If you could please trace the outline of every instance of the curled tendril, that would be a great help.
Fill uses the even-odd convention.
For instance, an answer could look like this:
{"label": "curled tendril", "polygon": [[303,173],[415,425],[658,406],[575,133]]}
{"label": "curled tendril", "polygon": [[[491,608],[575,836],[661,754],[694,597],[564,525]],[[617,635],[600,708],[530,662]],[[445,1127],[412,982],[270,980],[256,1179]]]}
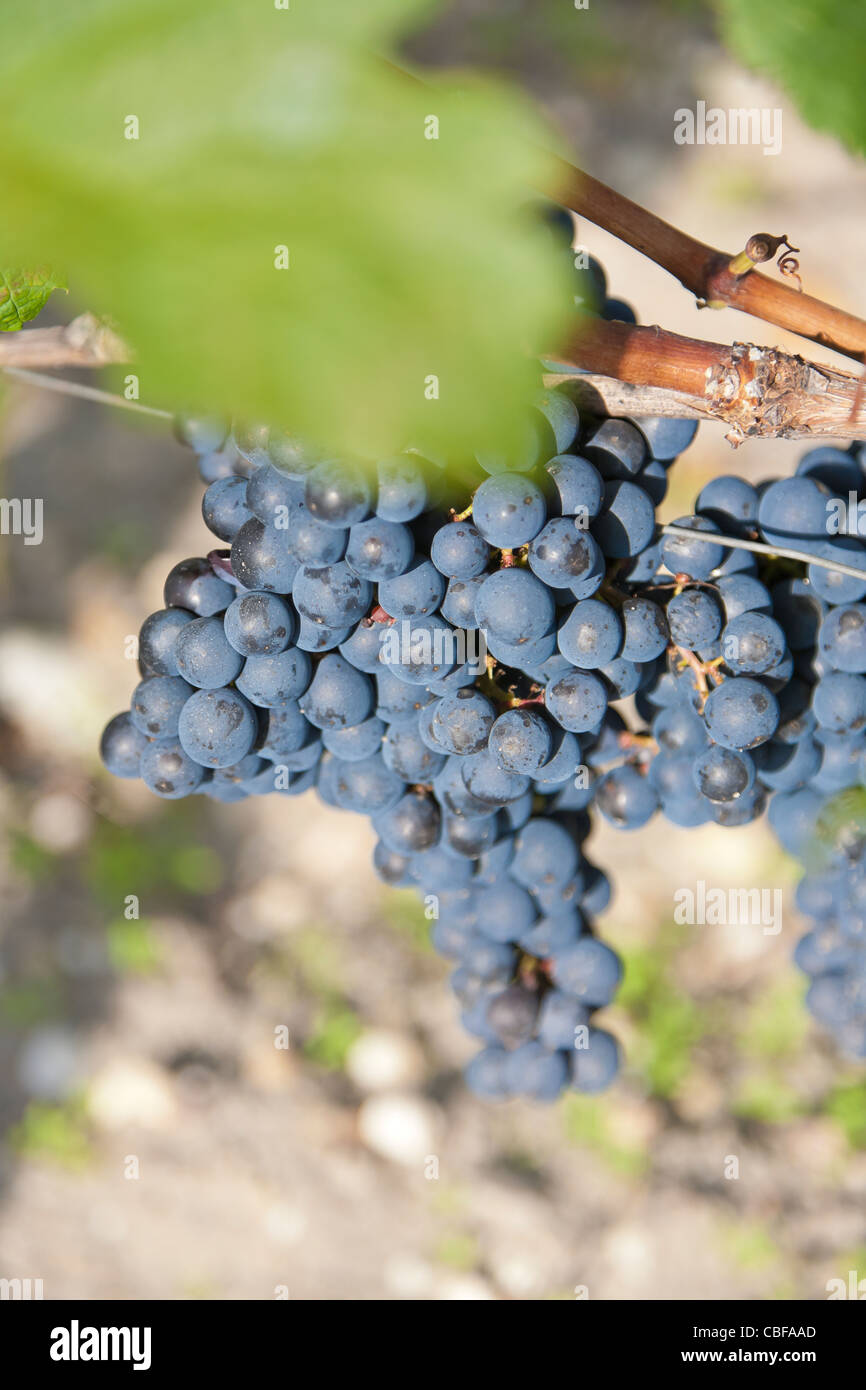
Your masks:
{"label": "curled tendril", "polygon": [[749,238],[743,254],[744,258],[756,265],[772,260],[780,250],[784,251],[777,261],[778,268],[781,274],[797,279],[799,289],[802,293],[802,283],[799,273],[798,248],[791,244],[786,235],[776,236],[766,233],[758,233]]}
{"label": "curled tendril", "polygon": [[799,261],[794,253],[800,249],[790,246],[787,253],[779,257],[777,263],[779,271],[784,275],[794,278],[797,282],[798,290],[802,293],[803,286],[801,278],[799,274]]}

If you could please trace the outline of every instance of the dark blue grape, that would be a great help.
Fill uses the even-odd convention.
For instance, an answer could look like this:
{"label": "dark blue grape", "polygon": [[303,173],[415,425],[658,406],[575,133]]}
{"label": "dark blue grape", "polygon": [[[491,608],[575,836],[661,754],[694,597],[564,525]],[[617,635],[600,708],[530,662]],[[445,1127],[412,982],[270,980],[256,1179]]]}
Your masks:
{"label": "dark blue grape", "polygon": [[602,421],[588,433],[582,445],[583,452],[605,478],[629,478],[637,474],[647,460],[646,442],[638,429],[629,420],[608,418]]}
{"label": "dark blue grape", "polygon": [[607,1088],[614,1081],[620,1066],[620,1050],[615,1038],[605,1030],[589,1027],[586,1048],[576,1048],[571,1055],[571,1079],[573,1088],[581,1093],[594,1094]]}
{"label": "dark blue grape", "polygon": [[297,624],[294,614],[288,604],[278,595],[266,592],[252,592],[243,594],[236,598],[226,611],[224,622],[226,638],[235,651],[246,657],[277,655],[288,647],[294,635]]}
{"label": "dark blue grape", "polygon": [[233,588],[217,576],[208,560],[201,558],[191,558],[181,562],[172,569],[167,578],[164,589],[164,601],[167,608],[182,608],[201,617],[211,616],[224,610],[235,596]]}
{"label": "dark blue grape", "polygon": [[222,540],[231,541],[243,524],[251,518],[252,514],[246,503],[247,480],[233,474],[213,482],[207,489],[202,500],[202,510],[203,518],[209,530]]}
{"label": "dark blue grape", "polygon": [[173,418],[173,429],[176,438],[199,454],[206,455],[220,450],[225,442],[229,433],[227,423],[223,420],[213,417],[178,414]]}
{"label": "dark blue grape", "polygon": [[712,744],[698,754],[693,765],[693,776],[695,784],[700,793],[712,802],[728,802],[736,800],[752,787],[755,777],[755,765],[749,755]]}
{"label": "dark blue grape", "polygon": [[322,730],[322,745],[336,756],[348,761],[355,761],[370,756],[382,747],[387,726],[375,716],[371,716],[361,722],[346,728],[329,728]]}
{"label": "dark blue grape", "polygon": [[462,758],[462,777],[466,789],[477,802],[487,809],[493,809],[505,805],[523,795],[529,788],[529,776],[504,770],[488,750]]}
{"label": "dark blue grape", "polygon": [[591,670],[606,665],[619,654],[623,639],[623,629],[619,616],[610,605],[601,600],[592,598],[577,602],[563,625],[559,630],[558,645],[563,655],[576,666]]}
{"label": "dark blue grape", "polygon": [[431,732],[438,746],[448,753],[466,756],[480,752],[486,748],[496,719],[496,711],[491,701],[481,691],[468,687],[438,700],[431,710],[430,720]]}
{"label": "dark blue grape", "polygon": [[549,632],[554,621],[555,607],[553,597],[544,583],[529,571],[519,568],[506,568],[486,577],[480,586],[476,600],[476,618],[480,627],[488,630],[490,635],[512,645],[520,645],[537,640]]}
{"label": "dark blue grape", "polygon": [[866,671],[866,604],[850,604],[832,609],[823,619],[818,636],[819,651],[836,670],[858,674]]}
{"label": "dark blue grape", "polygon": [[371,607],[373,591],[369,582],[352,573],[343,561],[332,565],[321,567],[301,566],[297,571],[292,586],[292,597],[299,614],[315,627],[341,629],[359,621]]}
{"label": "dark blue grape", "polygon": [[692,442],[697,432],[698,422],[694,420],[658,417],[640,417],[633,420],[647,441],[650,452],[654,458],[664,461],[671,461],[684,451]]}
{"label": "dark blue grape", "polygon": [[312,470],[306,477],[304,498],[306,507],[313,517],[327,525],[343,528],[347,528],[363,520],[369,515],[371,508],[372,492],[369,479],[361,470],[352,468],[342,462],[326,461]]}
{"label": "dark blue grape", "polygon": [[545,471],[555,484],[557,509],[561,514],[579,517],[584,525],[597,516],[602,506],[604,495],[604,481],[596,468],[587,460],[579,456],[568,454],[555,456],[545,464]]}
{"label": "dark blue grape", "polygon": [[486,568],[491,554],[490,548],[475,526],[467,522],[454,521],[442,527],[434,536],[431,548],[431,560],[445,577],[466,580],[482,574]]}
{"label": "dark blue grape", "polygon": [[765,612],[748,611],[729,621],[722,632],[722,649],[726,663],[736,674],[761,674],[770,671],[782,661],[786,653],[786,641],[784,633],[779,624]]}
{"label": "dark blue grape", "polygon": [[305,747],[315,738],[312,728],[297,701],[290,701],[269,711],[267,722],[267,732],[258,749],[261,756],[271,761],[279,761]]}
{"label": "dark blue grape", "polygon": [[146,786],[156,794],[166,799],[179,799],[191,794],[199,788],[205,776],[204,768],[185,753],[178,741],[151,743],[141,755],[140,775]]}
{"label": "dark blue grape", "polygon": [[319,521],[304,509],[293,516],[291,526],[287,533],[287,540],[290,554],[299,565],[322,566],[338,563],[344,557],[350,534],[348,529],[327,525]]}
{"label": "dark blue grape", "polygon": [[739,751],[755,748],[772,736],[779,722],[779,706],[775,695],[757,680],[743,676],[729,677],[708,695],[704,711],[707,728],[713,740],[724,747]]}
{"label": "dark blue grape", "polygon": [[375,517],[351,526],[345,558],[349,568],[362,577],[375,582],[380,582],[395,578],[405,573],[414,557],[415,543],[411,531],[403,524]]}
{"label": "dark blue grape", "polygon": [[245,499],[249,512],[268,526],[284,532],[289,531],[296,519],[303,511],[304,488],[303,484],[288,477],[281,471],[267,463],[256,469],[247,481]]}
{"label": "dark blue grape", "polygon": [[[436,800],[424,793],[413,791],[404,796],[392,806],[377,816],[374,821],[374,827],[383,844],[393,851],[411,856],[434,846],[438,842],[441,820],[440,811]],[[411,875],[411,860],[409,870]]]}
{"label": "dark blue grape", "polygon": [[139,777],[140,773],[140,762],[142,754],[149,745],[148,737],[133,722],[130,713],[124,712],[113,717],[105,727],[100,741],[100,757],[107,770],[115,776],[127,779]]}
{"label": "dark blue grape", "polygon": [[542,393],[535,401],[535,409],[539,411],[549,426],[553,436],[557,455],[571,447],[578,434],[580,426],[579,412],[571,399],[561,391],[553,390]]}
{"label": "dark blue grape", "polygon": [[308,687],[312,673],[312,664],[307,653],[295,647],[272,656],[253,656],[246,659],[241,673],[236,680],[237,687],[253,704],[265,708],[281,705],[300,696]]}
{"label": "dark blue grape", "polygon": [[667,608],[667,620],[672,641],[678,645],[692,650],[705,648],[715,640],[721,631],[723,616],[719,603],[711,592],[698,588],[688,588],[670,598]]}
{"label": "dark blue grape", "polygon": [[368,717],[374,707],[374,688],[372,680],[336,653],[329,653],[319,661],[311,683],[299,702],[302,710],[310,722],[319,729],[345,729],[361,723]]}
{"label": "dark blue grape", "polygon": [[[267,526],[256,517],[242,524],[233,541],[231,555],[232,570],[239,583],[249,590],[263,590],[285,594],[291,592],[295,577],[299,570],[299,564],[289,551],[286,531]],[[225,609],[233,598],[233,594],[221,606]]]}
{"label": "dark blue grape", "polygon": [[[421,737],[416,722],[400,726],[383,726],[382,756],[387,766],[407,783],[430,783],[445,765],[445,752],[437,753],[430,749]],[[333,750],[339,752],[338,747]],[[328,746],[327,736],[325,741]]]}
{"label": "dark blue grape", "polygon": [[148,738],[162,739],[174,739],[178,733],[178,721],[185,702],[193,692],[193,687],[180,677],[154,676],[143,679],[133,692],[130,717],[134,726]]}
{"label": "dark blue grape", "polygon": [[[690,536],[677,536],[668,532],[662,543],[662,559],[667,568],[674,574],[684,573],[694,579],[705,580],[723,562],[724,548],[718,543],[700,540]],[[706,516],[690,515],[679,518],[671,524],[712,534],[718,532],[718,526]]]}
{"label": "dark blue grape", "polygon": [[427,490],[421,466],[418,460],[409,455],[398,455],[393,458],[379,462],[377,466],[378,491],[375,509],[377,514],[384,519],[396,522],[407,522],[420,515],[428,504]]}
{"label": "dark blue grape", "polygon": [[807,579],[818,596],[829,603],[837,605],[855,603],[866,596],[866,551],[861,541],[855,538],[841,535],[816,547],[815,554],[825,559],[838,561],[864,570],[863,580],[810,562],[807,568]]}
{"label": "dark blue grape", "polygon": [[758,514],[758,524],[764,541],[784,547],[813,551],[829,538],[827,502],[830,496],[829,491],[811,477],[793,477],[771,483],[761,495]]}
{"label": "dark blue grape", "polygon": [[529,550],[529,564],[535,575],[551,588],[570,589],[577,599],[587,598],[599,588],[604,578],[604,559],[597,543],[591,534],[579,526],[572,517],[555,517],[548,522],[531,544]]}
{"label": "dark blue grape", "polygon": [[533,892],[567,884],[578,868],[579,853],[572,837],[564,827],[552,819],[532,818],[517,834],[514,857],[509,870],[515,879]]}
{"label": "dark blue grape", "polygon": [[622,964],[618,955],[607,945],[590,936],[584,936],[555,959],[553,966],[553,978],[558,988],[590,1008],[603,1007],[612,1001],[622,977]]}
{"label": "dark blue grape", "polygon": [[554,749],[553,733],[550,726],[540,711],[528,708],[514,708],[506,711],[497,718],[490,731],[489,740],[490,753],[501,768],[511,772],[533,775],[548,762]]}
{"label": "dark blue grape", "polygon": [[181,630],[193,620],[193,613],[181,608],[160,609],[148,617],[142,626],[139,636],[139,660],[151,675],[176,676],[178,672],[176,653],[177,639]]}
{"label": "dark blue grape", "polygon": [[218,616],[193,619],[179,631],[175,650],[179,675],[192,686],[213,689],[230,684],[239,674],[243,666],[243,657],[231,646],[226,637],[223,619]]}
{"label": "dark blue grape", "polygon": [[821,446],[804,453],[798,463],[796,471],[798,476],[810,477],[826,486],[831,493],[844,497],[850,492],[859,492],[863,486],[863,475],[855,458],[847,451],[831,446]]}
{"label": "dark blue grape", "polygon": [[625,600],[621,609],[624,637],[621,655],[628,660],[640,662],[651,661],[665,650],[670,639],[668,626],[664,610],[649,598],[635,597]]}
{"label": "dark blue grape", "polygon": [[697,513],[713,522],[721,532],[740,537],[755,529],[758,518],[759,498],[757,490],[746,480],[730,475],[720,475],[713,478],[700,492],[695,507]]}
{"label": "dark blue grape", "polygon": [[417,558],[400,575],[379,584],[379,603],[391,617],[409,618],[434,614],[439,607],[445,592],[446,585],[443,577],[430,560]]}
{"label": "dark blue grape", "polygon": [[597,727],[604,715],[608,702],[608,693],[603,681],[591,672],[572,670],[555,680],[545,691],[545,706],[553,718],[566,730],[577,733],[586,732]]}
{"label": "dark blue grape", "polygon": [[345,808],[370,815],[374,815],[385,811],[398,802],[405,789],[405,783],[386,766],[380,751],[365,759],[349,763],[338,762],[334,780],[334,792],[337,804]]}
{"label": "dark blue grape", "polygon": [[249,753],[258,735],[258,725],[253,707],[238,691],[228,688],[213,690],[199,690],[191,693],[180,711],[177,734],[184,752],[195,761],[206,767],[218,768],[232,765]]}
{"label": "dark blue grape", "polygon": [[613,824],[623,829],[630,830],[644,826],[658,808],[658,799],[654,788],[649,780],[627,763],[606,773],[600,778],[596,788],[596,804],[603,815]]}
{"label": "dark blue grape", "polygon": [[717,590],[724,606],[726,617],[729,622],[746,612],[758,612],[771,613],[772,601],[770,593],[758,579],[748,574],[740,573],[722,577],[717,582]]}
{"label": "dark blue grape", "polygon": [[540,531],[546,519],[546,507],[542,493],[536,485],[524,477],[505,473],[486,479],[478,488],[473,499],[473,521],[481,536],[492,546],[498,549],[513,549],[529,543]]}

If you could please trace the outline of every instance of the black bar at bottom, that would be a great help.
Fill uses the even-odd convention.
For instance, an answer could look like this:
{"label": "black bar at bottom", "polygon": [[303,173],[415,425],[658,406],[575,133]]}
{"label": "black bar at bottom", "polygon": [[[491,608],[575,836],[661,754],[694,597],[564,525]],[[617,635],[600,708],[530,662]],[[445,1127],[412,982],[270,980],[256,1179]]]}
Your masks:
{"label": "black bar at bottom", "polygon": [[[6,1360],[13,1353],[16,1366],[60,1378],[127,1374],[159,1378],[166,1373],[192,1371],[217,1375],[283,1368],[289,1374],[287,1337],[297,1351],[303,1336],[310,1355],[318,1361],[327,1346],[327,1369],[332,1372],[337,1346],[365,1362],[357,1342],[329,1336],[324,1344],[315,1329],[314,1305],[278,1300],[266,1302],[0,1302],[0,1328]],[[837,1301],[775,1303],[596,1302],[577,1300],[569,1307],[554,1303],[543,1316],[555,1316],[555,1327],[579,1336],[572,1345],[576,1366],[581,1366],[581,1346],[592,1348],[593,1361],[600,1356],[608,1371],[666,1372],[675,1367],[700,1374],[708,1366],[730,1371],[760,1366],[767,1371],[807,1368],[822,1375],[859,1364],[866,1325],[859,1303],[846,1309]],[[342,1303],[339,1333],[351,1331],[351,1304]],[[432,1348],[441,1345],[441,1311],[436,1317],[437,1337],[423,1350],[426,1369]],[[365,1335],[370,1333],[370,1304],[364,1303]],[[404,1326],[411,1305],[403,1303],[400,1316]],[[404,1366],[392,1365],[392,1371],[412,1371],[408,1358]],[[472,1329],[477,1333],[478,1304],[474,1304]]]}

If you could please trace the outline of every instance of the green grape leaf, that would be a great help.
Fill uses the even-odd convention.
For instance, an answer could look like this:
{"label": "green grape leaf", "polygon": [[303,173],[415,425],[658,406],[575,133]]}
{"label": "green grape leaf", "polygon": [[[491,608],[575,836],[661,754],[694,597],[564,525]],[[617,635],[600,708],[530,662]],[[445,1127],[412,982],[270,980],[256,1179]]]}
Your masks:
{"label": "green grape leaf", "polygon": [[5,16],[0,62],[0,177],[5,241],[32,247],[69,265],[77,299],[94,312],[111,317],[134,350],[144,399],[270,421],[336,449],[373,457],[411,444],[443,452],[505,448],[519,435],[536,374],[532,357],[562,335],[568,307],[570,258],[554,252],[549,234],[527,210],[532,189],[551,183],[552,167],[542,147],[547,134],[523,99],[495,83],[462,78],[424,86],[371,50],[430,8],[426,0],[292,0],[288,10],[241,0],[83,0],[59,10],[53,0],[35,0]]}
{"label": "green grape leaf", "polygon": [[36,317],[54,290],[66,288],[65,280],[52,268],[44,266],[30,269],[0,269],[0,332],[17,331],[28,321]]}
{"label": "green grape leaf", "polygon": [[816,128],[834,134],[852,149],[866,155],[866,83],[862,72],[866,47],[866,6],[862,0],[787,0],[778,6],[763,7],[750,0],[717,0],[725,40],[744,62],[767,74],[795,99],[805,119]]}

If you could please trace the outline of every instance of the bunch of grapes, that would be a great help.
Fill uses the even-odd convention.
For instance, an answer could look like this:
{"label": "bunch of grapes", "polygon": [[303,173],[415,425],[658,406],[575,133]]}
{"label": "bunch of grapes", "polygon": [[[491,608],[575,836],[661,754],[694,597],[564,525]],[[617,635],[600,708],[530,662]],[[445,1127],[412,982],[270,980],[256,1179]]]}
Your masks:
{"label": "bunch of grapes", "polygon": [[821,865],[808,871],[798,885],[796,899],[801,913],[813,919],[814,926],[799,942],[795,952],[796,963],[811,979],[805,1003],[818,1022],[831,1032],[840,1051],[856,1058],[866,1057],[866,828],[863,823],[862,806],[846,809],[844,796],[836,801],[832,818],[836,821],[841,810],[843,819],[829,835],[832,847]]}
{"label": "bunch of grapes", "polygon": [[[565,392],[540,395],[519,455],[478,457],[456,471],[410,451],[366,469],[319,454],[292,437],[259,427],[227,433],[208,421],[180,421],[181,436],[198,452],[205,521],[222,546],[174,567],[165,584],[165,606],[140,629],[140,684],[102,736],[105,766],[169,799],[198,793],[223,802],[316,789],[326,804],[369,816],[377,837],[374,866],[386,884],[415,886],[429,907],[435,948],[455,963],[452,982],[466,1029],[485,1045],[466,1070],[469,1086],[482,1097],[553,1099],[567,1086],[593,1093],[611,1082],[620,1063],[616,1040],[594,1020],[619,987],[621,961],[594,933],[592,920],[609,901],[609,881],[583,852],[592,807],[620,829],[638,829],[658,811],[678,826],[747,824],[770,802],[770,820],[786,848],[798,853],[827,797],[861,781],[866,735],[866,559],[854,518],[835,503],[866,495],[862,449],[817,448],[804,456],[794,477],[755,487],[734,476],[717,477],[698,495],[694,513],[662,531],[656,517],[672,463],[694,437],[696,424],[681,420],[582,417]],[[855,913],[859,880],[850,867],[826,889],[829,942],[839,917]],[[857,983],[821,967],[821,1017],[839,992],[863,1001],[865,976],[858,965]],[[603,273],[594,262],[585,276],[600,313],[633,318],[628,307],[606,297]],[[786,560],[727,543],[794,549],[806,560]]]}

